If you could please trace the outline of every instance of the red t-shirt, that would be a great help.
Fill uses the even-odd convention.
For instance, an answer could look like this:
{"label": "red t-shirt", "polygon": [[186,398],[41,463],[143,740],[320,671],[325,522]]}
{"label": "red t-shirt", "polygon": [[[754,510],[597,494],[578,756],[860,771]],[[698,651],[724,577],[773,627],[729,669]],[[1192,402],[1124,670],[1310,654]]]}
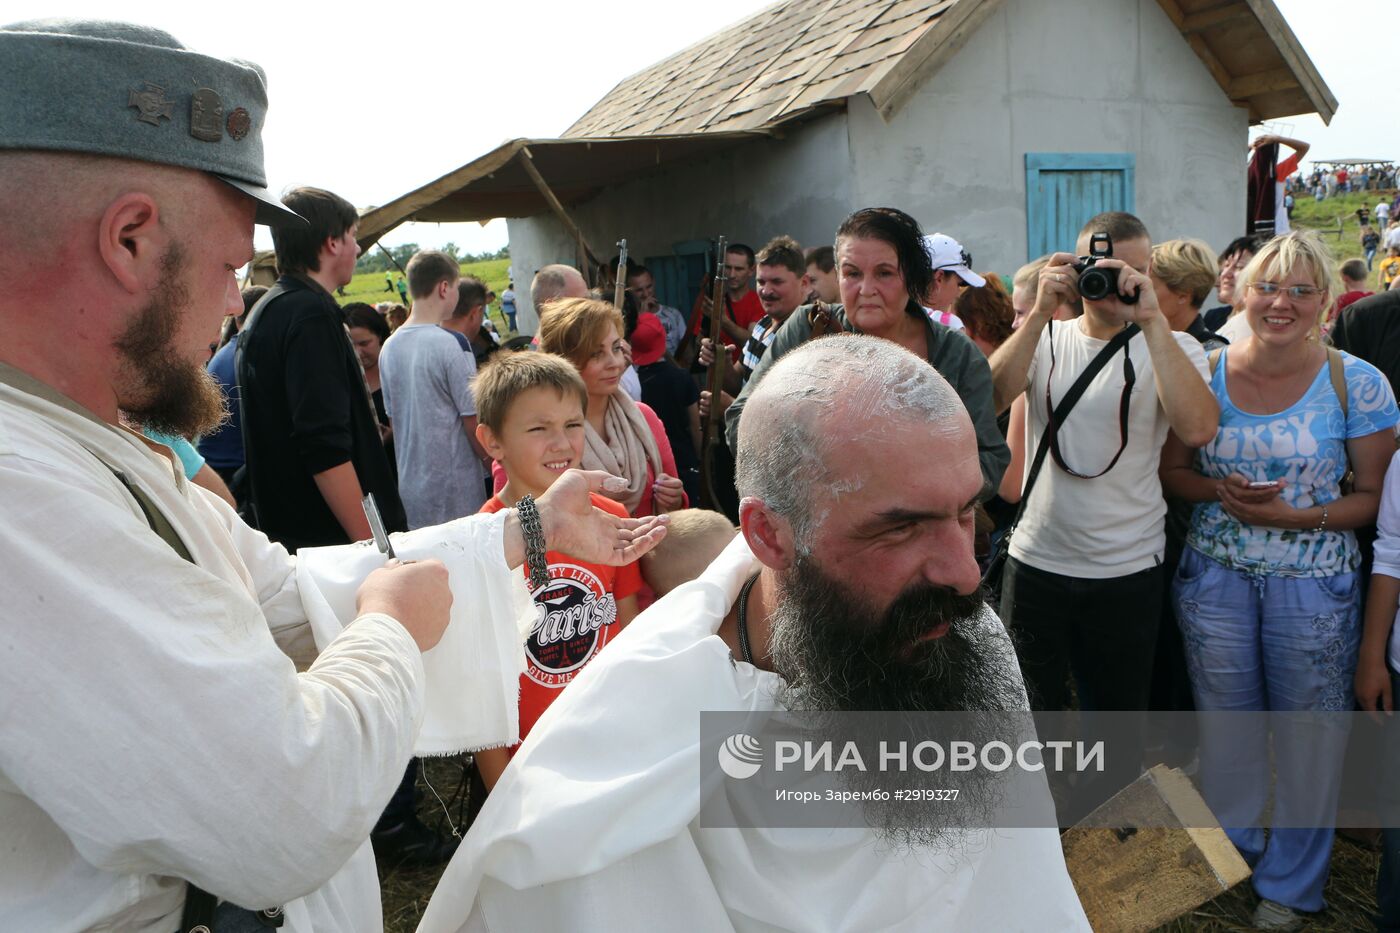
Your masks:
{"label": "red t-shirt", "polygon": [[[593,565],[551,550],[547,554],[550,584],[531,594],[543,611],[526,643],[527,669],[521,676],[519,711],[520,740],[524,740],[545,710],[578,673],[620,630],[616,601],[636,594],[643,584],[637,562],[618,567]],[[597,494],[589,494],[594,506],[624,518],[629,516],[624,506]],[[495,495],[482,506],[480,513],[494,513],[507,506]],[[512,757],[518,745],[508,748]],[[528,577],[528,570],[523,566],[520,571]]]}
{"label": "red t-shirt", "polygon": [[1276,171],[1276,180],[1281,183],[1297,171],[1300,161],[1299,156],[1296,152],[1288,158],[1277,164]]}
{"label": "red t-shirt", "polygon": [[[746,331],[751,332],[754,325],[765,316],[765,312],[755,290],[749,288],[739,300],[728,300],[726,304],[732,316],[732,320]],[[706,319],[700,310],[702,301],[707,300],[708,295],[702,294],[697,299],[692,312],[691,334],[701,335],[701,329]],[[738,346],[726,331],[723,335],[724,342],[732,347]]]}
{"label": "red t-shirt", "polygon": [[1374,293],[1369,291],[1355,290],[1344,293],[1338,300],[1332,316],[1340,315],[1341,311],[1351,304]]}

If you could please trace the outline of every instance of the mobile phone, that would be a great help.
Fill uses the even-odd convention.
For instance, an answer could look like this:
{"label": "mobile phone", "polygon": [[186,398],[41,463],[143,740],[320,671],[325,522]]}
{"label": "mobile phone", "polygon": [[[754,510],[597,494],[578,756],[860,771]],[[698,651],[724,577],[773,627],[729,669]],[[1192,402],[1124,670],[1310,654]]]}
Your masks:
{"label": "mobile phone", "polygon": [[1252,481],[1247,484],[1247,488],[1252,489],[1268,489],[1277,487],[1280,483],[1276,480],[1271,480],[1269,481]]}

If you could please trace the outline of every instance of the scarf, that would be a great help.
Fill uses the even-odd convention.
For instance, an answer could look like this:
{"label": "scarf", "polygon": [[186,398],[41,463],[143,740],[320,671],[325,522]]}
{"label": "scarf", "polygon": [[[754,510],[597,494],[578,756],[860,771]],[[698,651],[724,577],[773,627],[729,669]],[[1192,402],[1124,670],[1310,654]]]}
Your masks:
{"label": "scarf", "polygon": [[604,494],[622,503],[631,515],[636,515],[648,482],[648,466],[658,476],[662,471],[660,454],[650,428],[638,405],[619,388],[610,399],[604,420],[606,440],[594,429],[591,423],[585,421],[585,447],[582,460],[583,469],[603,470],[628,480],[627,488],[617,493],[604,490]]}

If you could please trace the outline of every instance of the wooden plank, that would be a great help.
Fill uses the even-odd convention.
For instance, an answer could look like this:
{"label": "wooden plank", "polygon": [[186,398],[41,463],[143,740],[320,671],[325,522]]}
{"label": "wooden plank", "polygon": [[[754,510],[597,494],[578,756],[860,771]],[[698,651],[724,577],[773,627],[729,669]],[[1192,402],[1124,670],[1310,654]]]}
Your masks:
{"label": "wooden plank", "polygon": [[1233,77],[1219,59],[1210,48],[1205,39],[1198,33],[1193,33],[1185,36],[1188,43],[1213,76],[1221,88],[1228,96]]}
{"label": "wooden plank", "polygon": [[[1325,83],[1282,15],[1271,0],[1243,0],[1248,4],[1287,66],[1298,76],[1299,83],[1325,124],[1329,124],[1338,107],[1337,100]],[[1287,114],[1268,114],[1267,117],[1282,116]]]}
{"label": "wooden plank", "polygon": [[946,9],[932,28],[888,69],[868,92],[882,118],[889,120],[903,103],[928,79],[960,50],[971,36],[999,5],[999,0],[960,0]]}
{"label": "wooden plank", "polygon": [[1186,15],[1175,0],[1158,0],[1159,5],[1173,23],[1179,30],[1184,28]]}
{"label": "wooden plank", "polygon": [[601,263],[595,253],[590,249],[582,232],[569,215],[562,204],[555,195],[535,166],[528,146],[522,146],[519,152],[519,162],[546,202],[564,226],[594,268]]}
{"label": "wooden plank", "polygon": [[1190,911],[1248,878],[1250,870],[1187,778],[1180,771],[1157,765],[1061,837],[1067,867],[1092,928],[1098,933],[1135,933],[1152,930]]}
{"label": "wooden plank", "polygon": [[1245,4],[1232,1],[1203,11],[1187,14],[1179,27],[1183,33],[1201,32],[1219,26],[1243,20],[1254,21],[1253,11]]}
{"label": "wooden plank", "polygon": [[1263,72],[1237,77],[1232,80],[1227,93],[1232,100],[1245,100],[1260,94],[1300,87],[1297,77],[1290,68],[1282,67]]}

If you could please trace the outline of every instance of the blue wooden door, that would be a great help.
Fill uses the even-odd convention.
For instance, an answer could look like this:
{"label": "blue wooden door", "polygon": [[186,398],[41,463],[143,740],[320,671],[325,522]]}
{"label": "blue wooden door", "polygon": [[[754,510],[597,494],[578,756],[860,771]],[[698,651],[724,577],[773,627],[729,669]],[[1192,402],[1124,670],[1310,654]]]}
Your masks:
{"label": "blue wooden door", "polygon": [[1074,252],[1079,231],[1090,218],[1103,211],[1135,211],[1135,155],[1131,153],[1026,153],[1028,261],[1054,251]]}
{"label": "blue wooden door", "polygon": [[712,245],[707,240],[675,242],[672,255],[646,257],[645,264],[652,273],[658,298],[662,303],[679,309],[683,315],[689,316],[697,298],[703,277],[710,268]]}

